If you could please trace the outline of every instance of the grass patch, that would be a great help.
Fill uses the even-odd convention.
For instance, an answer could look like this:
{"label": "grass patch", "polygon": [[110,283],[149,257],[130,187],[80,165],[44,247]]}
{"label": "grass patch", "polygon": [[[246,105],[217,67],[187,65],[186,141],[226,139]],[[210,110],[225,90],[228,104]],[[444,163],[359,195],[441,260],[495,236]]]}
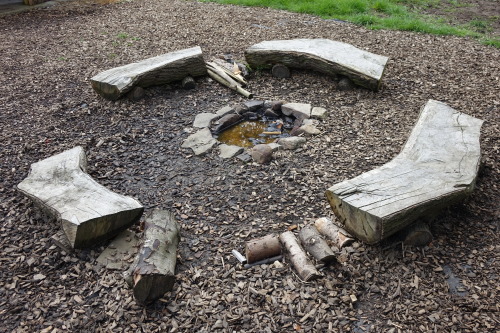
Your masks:
{"label": "grass patch", "polygon": [[[371,29],[384,29],[399,30],[441,35],[467,36],[477,38],[484,44],[497,47],[500,42],[498,38],[488,38],[487,34],[489,27],[488,21],[474,20],[465,25],[453,26],[438,18],[418,12],[426,8],[439,6],[442,0],[202,0],[220,3],[250,6],[268,7],[296,12],[316,15],[326,19],[337,19],[361,25]],[[461,5],[457,1],[457,6]]]}

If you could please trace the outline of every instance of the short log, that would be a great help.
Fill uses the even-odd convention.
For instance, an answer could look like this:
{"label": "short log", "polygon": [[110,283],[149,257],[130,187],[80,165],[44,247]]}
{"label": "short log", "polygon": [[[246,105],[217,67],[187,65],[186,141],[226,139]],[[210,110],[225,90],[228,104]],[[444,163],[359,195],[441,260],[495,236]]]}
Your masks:
{"label": "short log", "polygon": [[206,75],[207,71],[201,48],[199,46],[191,48],[172,52],[158,56],[146,59],[142,61],[107,70],[98,74],[90,79],[93,88],[98,94],[107,99],[111,100],[115,100],[121,97],[135,86],[146,87],[180,81],[188,75],[194,77]]}
{"label": "short log", "polygon": [[418,219],[429,220],[445,207],[461,201],[473,191],[480,164],[480,131],[483,121],[459,112],[440,102],[429,100],[421,111],[419,118],[402,150],[393,160],[378,168],[330,187],[325,193],[334,212],[345,229],[354,236],[369,244],[375,243],[407,227]]}
{"label": "short log", "polygon": [[299,238],[303,246],[309,254],[310,254],[317,260],[324,263],[328,263],[332,262],[336,260],[334,253],[327,243],[320,235],[317,229],[313,226],[306,226],[300,230],[299,234]]}
{"label": "short log", "polygon": [[183,88],[184,89],[188,90],[195,89],[196,87],[196,83],[193,77],[189,76],[187,76],[182,80],[181,84]]}
{"label": "short log", "polygon": [[245,51],[245,56],[249,65],[253,67],[270,67],[278,63],[291,68],[298,68],[312,70],[335,77],[339,74],[349,77],[354,83],[372,90],[377,91],[380,87],[385,68],[388,58],[384,56],[371,53],[357,48],[352,45],[336,41],[325,39],[297,39],[293,40],[278,40],[266,41],[253,45]]}
{"label": "short log", "polygon": [[282,64],[276,64],[272,67],[271,71],[271,75],[272,73],[273,77],[280,78],[290,78],[291,75],[288,67]]}
{"label": "short log", "polygon": [[175,272],[177,248],[180,239],[179,230],[179,226],[174,216],[171,212],[164,210],[154,210],[146,219],[143,239],[143,243],[137,255],[133,264],[125,275],[126,281],[128,277],[133,287],[135,300],[140,304],[146,305],[151,303],[163,296],[166,292],[172,290],[175,280]]}
{"label": "short log", "polygon": [[322,234],[326,236],[333,242],[334,246],[340,249],[353,243],[354,239],[349,235],[349,233],[342,228],[334,224],[332,220],[326,217],[322,217],[315,221],[315,226],[318,231]]}
{"label": "short log", "polygon": [[83,248],[92,246],[113,237],[139,220],[143,212],[143,207],[137,200],[113,192],[99,184],[86,173],[87,160],[83,148],[78,146],[74,148],[40,161],[31,165],[30,174],[16,187],[19,191],[28,197],[37,205],[49,215],[54,217],[61,225],[71,246],[75,248]]}
{"label": "short log", "polygon": [[424,246],[428,244],[432,241],[433,237],[428,225],[424,222],[418,221],[408,228],[403,244],[407,246],[415,246],[419,247]]}
{"label": "short log", "polygon": [[277,235],[271,234],[263,237],[251,240],[246,243],[245,250],[246,259],[248,264],[251,264],[258,261],[268,258],[277,256],[281,254],[282,250],[281,244]]}
{"label": "short log", "polygon": [[309,259],[294,235],[291,231],[287,231],[279,235],[280,240],[288,254],[291,262],[294,267],[303,281],[309,281],[313,279],[317,278],[321,276]]}

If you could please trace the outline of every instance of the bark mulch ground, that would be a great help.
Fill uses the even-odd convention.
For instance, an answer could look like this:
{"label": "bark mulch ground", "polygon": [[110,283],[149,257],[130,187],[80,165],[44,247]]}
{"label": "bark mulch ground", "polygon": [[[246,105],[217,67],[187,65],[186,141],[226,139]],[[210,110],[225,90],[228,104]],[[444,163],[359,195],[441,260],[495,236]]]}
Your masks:
{"label": "bark mulch ground", "polygon": [[[275,10],[226,6],[193,1],[137,0],[104,5],[87,2],[71,2],[0,18],[0,127],[0,196],[0,312],[5,332],[128,332],[320,332],[333,331],[342,332],[495,332],[499,326],[499,168],[500,51],[469,39],[390,31],[371,31],[349,24]],[[471,199],[442,213],[432,225],[434,241],[423,249],[404,248],[395,240],[371,247],[358,242],[343,251],[337,264],[321,269],[325,277],[310,283],[301,282],[287,263],[283,268],[268,264],[243,271],[231,254],[232,248],[240,250],[247,239],[285,230],[293,224],[303,225],[318,217],[332,215],[323,193],[328,186],[386,163],[399,152],[422,107],[430,98],[445,102],[459,111],[485,120],[480,139],[485,163]],[[265,39],[328,38],[353,44],[357,47],[390,57],[382,90],[376,93],[363,89],[340,91],[328,76],[296,70],[290,80],[275,79],[267,72],[253,72],[248,89],[262,99],[304,102],[329,109],[330,117],[319,126],[324,134],[309,140],[301,151],[283,152],[269,165],[244,164],[237,160],[221,160],[216,150],[201,158],[180,147],[196,114],[244,101],[241,97],[205,77],[197,80],[197,90],[185,91],[174,85],[150,88],[142,101],[105,101],[92,91],[88,79],[103,70],[178,49],[201,45],[207,59],[227,54],[242,60],[244,48]],[[81,144],[87,152],[91,176],[114,191],[137,198],[149,210],[155,207],[173,210],[183,228],[178,261],[178,278],[173,291],[147,309],[137,305],[119,272],[105,270],[94,262],[105,245],[68,254],[49,241],[59,226],[43,217],[14,187],[27,175],[31,163]]]}

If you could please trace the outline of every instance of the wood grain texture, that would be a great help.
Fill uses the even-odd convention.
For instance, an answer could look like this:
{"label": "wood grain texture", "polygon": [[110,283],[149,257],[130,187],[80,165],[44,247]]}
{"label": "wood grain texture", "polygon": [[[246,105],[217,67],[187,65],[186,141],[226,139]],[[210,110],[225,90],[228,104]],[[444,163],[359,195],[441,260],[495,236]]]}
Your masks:
{"label": "wood grain texture", "polygon": [[377,91],[380,87],[385,68],[388,58],[384,56],[374,54],[357,48],[352,45],[336,41],[325,39],[295,39],[293,40],[278,40],[266,41],[253,45],[245,51],[245,56],[249,65],[255,68],[262,67],[270,67],[278,63],[291,68],[298,68],[311,70],[333,76],[340,74],[349,77],[354,83],[372,90]]}
{"label": "wood grain texture", "polygon": [[177,249],[180,240],[179,227],[174,215],[170,211],[156,209],[146,218],[143,243],[129,271],[133,281],[134,297],[139,304],[148,304],[153,302],[161,297],[168,291],[172,290],[175,280],[175,273]]}
{"label": "wood grain texture", "polygon": [[309,225],[301,229],[299,233],[299,238],[303,246],[307,251],[310,254],[317,260],[324,263],[328,263],[332,262],[336,260],[335,254],[324,239],[320,235],[318,231],[315,226]]}
{"label": "wood grain texture", "polygon": [[28,197],[50,215],[56,218],[60,223],[70,243],[73,248],[83,248],[95,245],[100,242],[111,238],[137,221],[143,213],[143,206],[135,199],[115,193],[99,184],[86,173],[86,156],[82,147],[76,147],[33,164],[29,174],[17,187],[19,191]]}
{"label": "wood grain texture", "polygon": [[378,242],[411,224],[419,218],[429,218],[445,207],[460,201],[473,191],[480,163],[480,131],[483,121],[456,111],[445,104],[430,99],[421,111],[419,118],[402,150],[393,160],[378,168],[330,187],[325,193],[334,212],[347,231],[358,238],[370,244]]}
{"label": "wood grain texture", "polygon": [[103,97],[110,100],[115,100],[121,97],[135,86],[145,87],[173,82],[183,80],[187,75],[195,77],[207,74],[206,67],[201,48],[199,46],[191,48],[172,52],[133,63],[104,71],[91,78],[91,83],[94,90]]}
{"label": "wood grain texture", "polygon": [[291,231],[287,231],[279,235],[280,240],[288,254],[289,259],[292,264],[303,281],[308,281],[312,280],[321,276],[321,274],[317,271],[315,267],[308,258],[305,252],[300,245],[298,241],[294,235]]}

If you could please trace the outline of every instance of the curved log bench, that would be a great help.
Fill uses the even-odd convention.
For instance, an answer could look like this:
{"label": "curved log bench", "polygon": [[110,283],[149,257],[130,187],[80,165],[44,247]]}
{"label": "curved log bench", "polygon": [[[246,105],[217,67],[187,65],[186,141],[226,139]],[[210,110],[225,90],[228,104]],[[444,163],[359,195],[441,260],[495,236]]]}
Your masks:
{"label": "curved log bench", "polygon": [[145,87],[164,84],[182,80],[189,75],[193,77],[206,75],[207,71],[201,48],[198,46],[191,48],[177,51],[146,59],[142,61],[107,70],[98,74],[90,79],[93,89],[104,98],[111,100],[115,100],[119,98],[129,91],[135,86]]}
{"label": "curved log bench", "polygon": [[143,206],[136,200],[113,192],[94,181],[86,172],[86,156],[82,147],[77,147],[33,164],[29,174],[17,187],[19,191],[28,197],[50,215],[56,218],[60,223],[72,247],[77,248],[84,248],[113,237],[120,232],[139,220],[143,212]]}
{"label": "curved log bench", "polygon": [[249,65],[253,67],[269,67],[279,63],[292,68],[297,68],[313,70],[322,73],[333,76],[339,74],[349,77],[354,83],[372,90],[377,91],[380,87],[383,74],[388,57],[383,56],[364,51],[346,43],[324,39],[296,39],[294,40],[280,40],[266,41],[253,45],[245,51],[245,56]]}
{"label": "curved log bench", "polygon": [[483,121],[456,111],[445,104],[430,99],[422,110],[418,120],[401,152],[391,161],[378,168],[332,186],[326,192],[326,196],[334,212],[348,232],[365,242],[371,244],[378,242],[411,224],[419,218],[427,219],[445,207],[460,201],[470,194],[474,188],[480,162],[480,131]]}

